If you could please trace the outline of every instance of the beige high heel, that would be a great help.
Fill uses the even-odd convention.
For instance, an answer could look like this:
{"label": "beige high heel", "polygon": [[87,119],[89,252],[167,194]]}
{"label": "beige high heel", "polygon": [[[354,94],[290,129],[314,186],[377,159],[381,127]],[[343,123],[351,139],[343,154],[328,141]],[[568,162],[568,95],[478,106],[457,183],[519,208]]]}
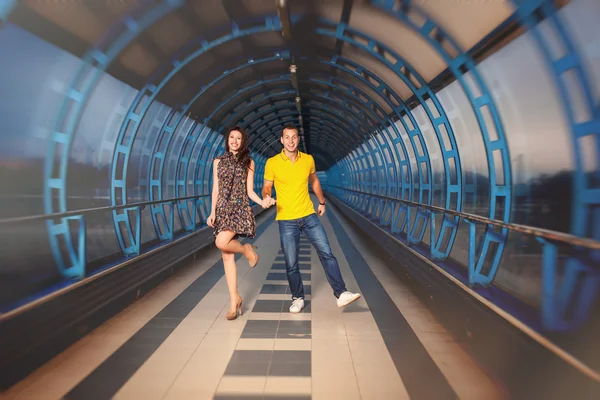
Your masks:
{"label": "beige high heel", "polygon": [[242,306],[243,300],[240,296],[238,302],[236,306],[236,310],[233,312],[227,312],[226,317],[227,320],[235,320],[238,316],[238,311],[240,316],[242,315]]}
{"label": "beige high heel", "polygon": [[260,257],[254,250],[256,247],[256,249],[259,247],[249,244],[244,245],[246,246],[250,246],[250,248],[255,257],[255,260],[253,264],[250,260],[251,259],[248,259],[250,267],[253,268],[258,264]]}

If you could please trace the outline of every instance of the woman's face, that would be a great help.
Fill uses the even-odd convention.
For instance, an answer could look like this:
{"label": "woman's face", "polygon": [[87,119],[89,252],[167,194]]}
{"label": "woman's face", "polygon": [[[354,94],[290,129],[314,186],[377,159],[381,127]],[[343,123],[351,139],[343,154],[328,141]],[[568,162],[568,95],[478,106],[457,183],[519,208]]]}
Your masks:
{"label": "woman's face", "polygon": [[235,152],[239,151],[240,148],[242,144],[242,135],[240,131],[234,130],[229,133],[228,142],[230,151]]}

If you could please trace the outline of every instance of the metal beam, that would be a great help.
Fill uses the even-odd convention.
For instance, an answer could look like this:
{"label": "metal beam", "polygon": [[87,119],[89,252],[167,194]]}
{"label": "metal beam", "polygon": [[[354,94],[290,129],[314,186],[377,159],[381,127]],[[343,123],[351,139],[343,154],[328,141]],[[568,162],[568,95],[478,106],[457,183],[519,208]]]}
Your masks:
{"label": "metal beam", "polygon": [[302,109],[301,94],[297,77],[298,66],[295,52],[293,50],[293,46],[289,46],[292,40],[292,29],[289,4],[287,0],[276,0],[277,4],[277,11],[281,25],[282,33],[285,42],[290,49],[291,55],[291,64],[289,68],[293,86],[296,90],[296,105],[299,117],[298,118],[300,129],[299,135],[303,140],[300,142],[303,152],[310,152],[310,146],[307,142],[305,135],[304,129]]}

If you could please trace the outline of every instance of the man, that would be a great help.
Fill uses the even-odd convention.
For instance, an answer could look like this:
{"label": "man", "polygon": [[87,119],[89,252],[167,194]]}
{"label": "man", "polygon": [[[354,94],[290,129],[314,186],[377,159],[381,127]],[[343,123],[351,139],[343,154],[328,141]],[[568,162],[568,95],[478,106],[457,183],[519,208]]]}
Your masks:
{"label": "man", "polygon": [[268,159],[265,167],[264,184],[262,192],[263,198],[269,199],[274,185],[277,196],[276,208],[280,234],[280,239],[286,263],[288,281],[292,292],[292,304],[289,309],[291,313],[299,313],[304,307],[304,290],[298,262],[300,232],[304,233],[315,248],[325,271],[326,276],[336,298],[338,307],[343,307],[360,298],[360,294],[347,291],[336,259],[332,253],[325,230],[316,214],[308,190],[309,181],[319,201],[318,215],[322,217],[326,208],[326,204],[319,181],[316,175],[314,159],[311,155],[298,151],[299,138],[297,128],[292,125],[286,125],[282,131],[281,142],[284,148],[281,153]]}

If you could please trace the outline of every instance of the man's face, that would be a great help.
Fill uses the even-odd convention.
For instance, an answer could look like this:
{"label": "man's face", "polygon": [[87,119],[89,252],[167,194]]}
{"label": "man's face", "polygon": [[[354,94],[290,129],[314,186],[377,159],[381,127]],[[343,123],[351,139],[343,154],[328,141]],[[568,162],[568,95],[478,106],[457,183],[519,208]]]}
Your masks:
{"label": "man's face", "polygon": [[281,142],[286,150],[289,152],[295,152],[297,148],[299,142],[299,138],[297,130],[293,129],[285,129],[281,138]]}

